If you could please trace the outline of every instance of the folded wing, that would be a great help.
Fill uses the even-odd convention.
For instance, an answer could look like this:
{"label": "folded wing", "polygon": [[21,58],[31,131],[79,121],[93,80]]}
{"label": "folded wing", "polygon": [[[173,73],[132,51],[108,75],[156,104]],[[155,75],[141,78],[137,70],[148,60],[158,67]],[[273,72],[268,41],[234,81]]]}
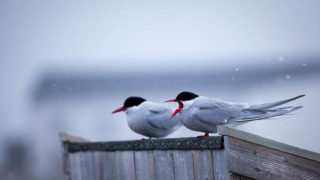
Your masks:
{"label": "folded wing", "polygon": [[180,125],[180,122],[175,118],[170,119],[170,117],[173,112],[173,110],[168,106],[160,104],[152,104],[154,105],[150,106],[148,111],[146,112],[147,122],[150,126],[156,129],[163,130],[173,130],[177,127],[176,126]]}
{"label": "folded wing", "polygon": [[243,109],[248,107],[248,105],[243,103],[233,103],[219,100],[215,99],[211,99],[207,98],[209,99],[200,99],[199,101],[195,101],[192,106],[191,111],[192,118],[195,118],[203,123],[210,125],[214,125],[223,124],[227,123],[232,118],[237,116]]}

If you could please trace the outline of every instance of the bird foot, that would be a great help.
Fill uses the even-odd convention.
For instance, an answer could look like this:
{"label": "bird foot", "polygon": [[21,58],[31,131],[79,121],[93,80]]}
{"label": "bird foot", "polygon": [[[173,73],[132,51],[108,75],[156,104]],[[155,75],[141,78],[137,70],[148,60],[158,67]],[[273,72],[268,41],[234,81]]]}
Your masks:
{"label": "bird foot", "polygon": [[209,135],[209,133],[205,133],[205,135],[199,136],[196,137],[199,138],[208,137]]}

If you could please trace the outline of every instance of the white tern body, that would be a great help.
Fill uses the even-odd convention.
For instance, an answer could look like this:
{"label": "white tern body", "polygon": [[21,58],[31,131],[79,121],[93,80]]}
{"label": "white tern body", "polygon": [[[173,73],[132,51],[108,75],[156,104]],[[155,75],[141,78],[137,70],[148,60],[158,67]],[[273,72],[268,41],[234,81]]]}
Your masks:
{"label": "white tern body", "polygon": [[175,117],[170,119],[171,114],[173,113],[173,109],[169,106],[163,103],[163,104],[154,103],[149,101],[143,101],[140,105],[131,107],[127,109],[126,113],[127,117],[128,126],[134,131],[145,136],[152,137],[164,137],[170,134],[182,125],[181,124],[178,119],[180,116]]}

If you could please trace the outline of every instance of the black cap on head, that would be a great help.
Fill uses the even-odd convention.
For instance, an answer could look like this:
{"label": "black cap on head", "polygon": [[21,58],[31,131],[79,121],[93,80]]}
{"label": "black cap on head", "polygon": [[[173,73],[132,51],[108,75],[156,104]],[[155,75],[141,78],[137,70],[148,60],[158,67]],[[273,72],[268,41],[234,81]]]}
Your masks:
{"label": "black cap on head", "polygon": [[133,106],[137,106],[143,102],[147,100],[146,99],[139,97],[130,97],[126,99],[123,106],[124,107],[128,108]]}
{"label": "black cap on head", "polygon": [[176,98],[176,100],[181,101],[185,101],[194,99],[198,97],[199,97],[199,96],[191,92],[184,91],[180,93],[179,93]]}

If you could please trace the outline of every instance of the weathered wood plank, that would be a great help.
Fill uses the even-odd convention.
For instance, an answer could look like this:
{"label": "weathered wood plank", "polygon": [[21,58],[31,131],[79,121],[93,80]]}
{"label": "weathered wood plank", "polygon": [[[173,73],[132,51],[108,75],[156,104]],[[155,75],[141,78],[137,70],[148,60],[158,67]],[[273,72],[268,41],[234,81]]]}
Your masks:
{"label": "weathered wood plank", "polygon": [[212,157],[211,152],[210,150],[202,150],[204,151],[196,150],[198,151],[193,151],[194,169],[194,174],[195,180],[212,180],[214,179],[213,170],[213,161]]}
{"label": "weathered wood plank", "polygon": [[78,153],[74,153],[69,155],[68,157],[69,157],[70,173],[69,175],[71,180],[82,180],[81,175],[82,175],[81,170],[80,156],[80,152]]}
{"label": "weathered wood plank", "polygon": [[243,140],[258,144],[274,149],[284,152],[299,156],[312,160],[320,162],[320,154],[315,152],[310,151],[278,142],[269,139],[256,135],[236,129],[233,128],[228,125],[219,125],[218,128],[218,134],[223,135],[234,137]]}
{"label": "weathered wood plank", "polygon": [[139,180],[153,180],[155,179],[154,168],[154,162],[153,151],[136,151],[134,152],[135,156],[135,161],[136,175],[136,179]]}
{"label": "weathered wood plank", "polygon": [[173,152],[171,151],[167,151],[155,150],[154,153],[154,161],[155,179],[158,180],[173,180],[174,178],[174,169]]}
{"label": "weathered wood plank", "polygon": [[175,180],[194,180],[194,175],[193,156],[192,151],[173,151],[174,164],[174,168]]}
{"label": "weathered wood plank", "polygon": [[80,165],[81,175],[81,179],[90,180],[98,180],[100,175],[99,172],[100,167],[99,166],[97,162],[97,159],[95,158],[96,154],[92,152],[80,152]]}
{"label": "weathered wood plank", "polygon": [[[72,180],[92,180],[101,179],[105,180],[112,179],[136,179],[140,180],[149,179],[226,179],[252,180],[249,177],[257,179],[320,179],[320,163],[317,159],[317,152],[306,156],[307,151],[244,132],[227,127],[218,127],[218,131],[225,136],[225,149],[223,149],[221,137],[213,138],[210,137],[201,139],[193,138],[150,140],[98,143],[80,142],[81,140],[72,139],[68,136],[62,137],[65,152],[64,156],[66,166],[65,170]],[[134,151],[138,149],[145,149],[142,151]],[[228,171],[234,173],[229,175]]]}
{"label": "weathered wood plank", "polygon": [[94,176],[93,177],[94,180],[100,180],[101,178],[101,174],[100,169],[101,171],[100,163],[100,159],[99,152],[93,152],[91,153],[87,152],[88,155],[89,153],[92,157],[91,156],[93,163],[92,161],[92,165],[93,167],[92,172]]}
{"label": "weathered wood plank", "polygon": [[213,150],[212,153],[213,160],[213,164],[214,174],[215,180],[227,180],[229,177],[229,175],[227,167],[225,151],[223,150]]}
{"label": "weathered wood plank", "polygon": [[117,170],[117,179],[124,180],[135,180],[135,170],[134,155],[134,151],[116,151]]}
{"label": "weathered wood plank", "polygon": [[295,179],[320,179],[320,163],[316,161],[309,160],[302,157],[290,154],[263,146],[231,137],[224,137],[225,139],[226,152],[228,157],[228,166],[230,171],[246,176],[251,177],[257,179],[286,179],[290,180]]}
{"label": "weathered wood plank", "polygon": [[116,152],[98,152],[100,159],[100,175],[102,180],[116,180],[117,178],[117,165]]}

